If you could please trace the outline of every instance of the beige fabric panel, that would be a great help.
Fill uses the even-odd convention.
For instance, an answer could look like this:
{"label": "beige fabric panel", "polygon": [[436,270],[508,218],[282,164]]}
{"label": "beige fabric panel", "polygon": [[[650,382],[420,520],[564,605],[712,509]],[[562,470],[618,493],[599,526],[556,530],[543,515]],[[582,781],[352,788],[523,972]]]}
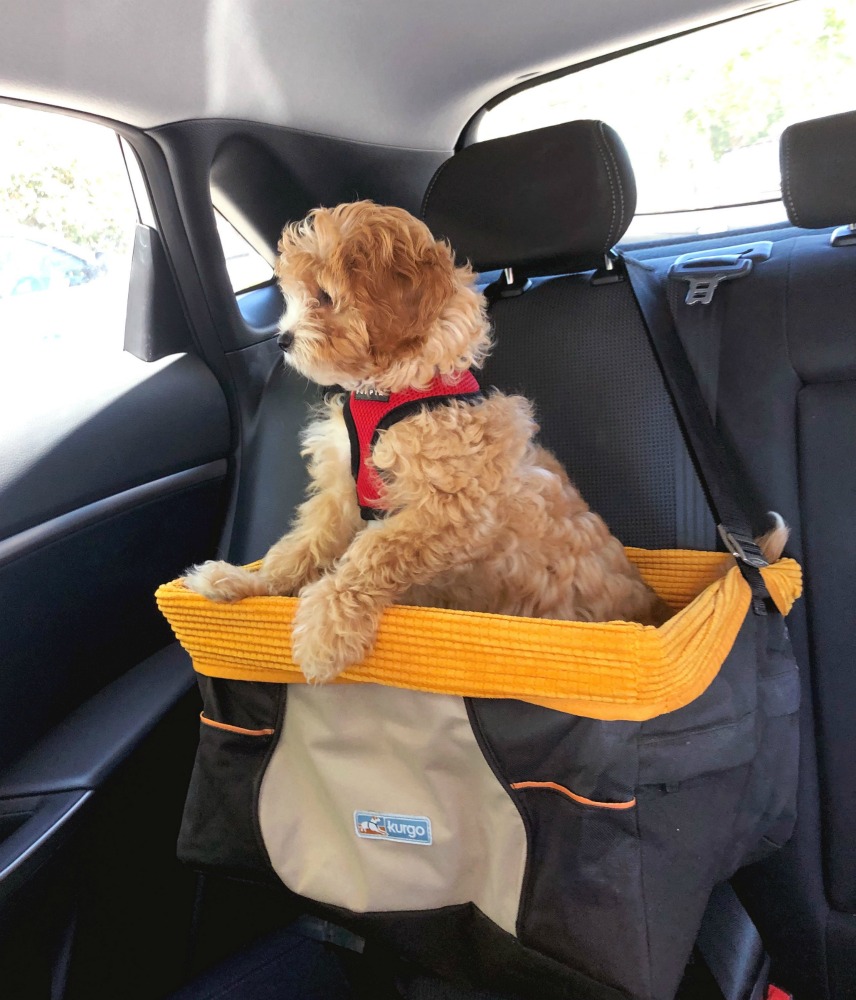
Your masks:
{"label": "beige fabric panel", "polygon": [[[293,686],[289,689],[284,729],[262,782],[259,807],[261,834],[275,870],[290,889],[309,898],[358,912],[426,909],[471,902],[503,929],[515,933],[527,851],[526,833],[518,810],[487,764],[474,737],[461,697],[425,694],[372,685]],[[357,835],[356,812],[430,819],[432,844]]]}

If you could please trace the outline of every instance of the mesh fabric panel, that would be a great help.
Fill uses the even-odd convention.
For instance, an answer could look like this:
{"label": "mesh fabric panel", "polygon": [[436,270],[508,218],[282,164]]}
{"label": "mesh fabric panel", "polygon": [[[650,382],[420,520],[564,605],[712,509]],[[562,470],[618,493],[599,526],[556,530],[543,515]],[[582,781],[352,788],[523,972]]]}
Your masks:
{"label": "mesh fabric panel", "polygon": [[574,275],[542,282],[519,297],[498,300],[491,310],[496,344],[483,372],[482,385],[525,395],[535,403],[541,442],[556,454],[593,510],[600,514],[624,544],[652,548],[707,547],[708,537],[685,537],[676,499],[678,487],[689,479],[691,491],[701,492],[680,434],[676,417],[627,282],[592,287],[588,275]]}

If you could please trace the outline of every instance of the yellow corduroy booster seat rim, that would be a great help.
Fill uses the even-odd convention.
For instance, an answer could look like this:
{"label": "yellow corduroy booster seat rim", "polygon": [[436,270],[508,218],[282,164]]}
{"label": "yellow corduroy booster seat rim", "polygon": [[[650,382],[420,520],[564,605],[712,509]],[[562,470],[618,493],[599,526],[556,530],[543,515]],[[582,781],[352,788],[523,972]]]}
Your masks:
{"label": "yellow corduroy booster seat rim", "polygon": [[[593,719],[643,721],[677,709],[699,697],[714,679],[733,644],[750,606],[750,589],[731,557],[721,553],[627,548],[627,553],[645,579],[677,613],[660,628],[629,622],[584,622],[535,619],[463,611],[395,606],[384,612],[374,650],[362,663],[344,671],[333,683],[371,683],[433,693],[484,698],[514,698]],[[291,626],[298,599],[287,597],[252,597],[233,604],[218,604],[188,590],[180,579],[161,586],[156,593],[157,604],[200,674],[219,678],[280,683],[306,683],[303,674],[291,659]],[[802,592],[801,570],[795,560],[783,559],[761,571],[777,608],[785,615]]]}

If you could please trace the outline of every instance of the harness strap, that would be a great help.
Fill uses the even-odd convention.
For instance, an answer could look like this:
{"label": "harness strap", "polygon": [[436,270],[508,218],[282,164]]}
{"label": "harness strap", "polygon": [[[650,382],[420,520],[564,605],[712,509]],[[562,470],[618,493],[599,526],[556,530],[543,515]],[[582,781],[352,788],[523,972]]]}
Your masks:
{"label": "harness strap", "polygon": [[380,432],[420,410],[435,408],[453,401],[478,399],[482,396],[478,383],[470,371],[455,378],[436,376],[424,390],[409,389],[387,395],[371,391],[349,393],[344,406],[343,413],[349,435],[351,450],[351,468],[355,483],[362,519],[369,520],[383,518],[387,513],[383,497],[383,484],[377,472],[368,462]]}

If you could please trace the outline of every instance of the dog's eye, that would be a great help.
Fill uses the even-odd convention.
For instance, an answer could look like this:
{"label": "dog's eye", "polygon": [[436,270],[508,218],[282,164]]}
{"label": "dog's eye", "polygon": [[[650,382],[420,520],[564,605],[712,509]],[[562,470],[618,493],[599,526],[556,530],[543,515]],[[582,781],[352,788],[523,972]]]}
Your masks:
{"label": "dog's eye", "polygon": [[317,295],[317,299],[322,306],[332,305],[332,299],[330,295],[323,289],[319,289]]}

